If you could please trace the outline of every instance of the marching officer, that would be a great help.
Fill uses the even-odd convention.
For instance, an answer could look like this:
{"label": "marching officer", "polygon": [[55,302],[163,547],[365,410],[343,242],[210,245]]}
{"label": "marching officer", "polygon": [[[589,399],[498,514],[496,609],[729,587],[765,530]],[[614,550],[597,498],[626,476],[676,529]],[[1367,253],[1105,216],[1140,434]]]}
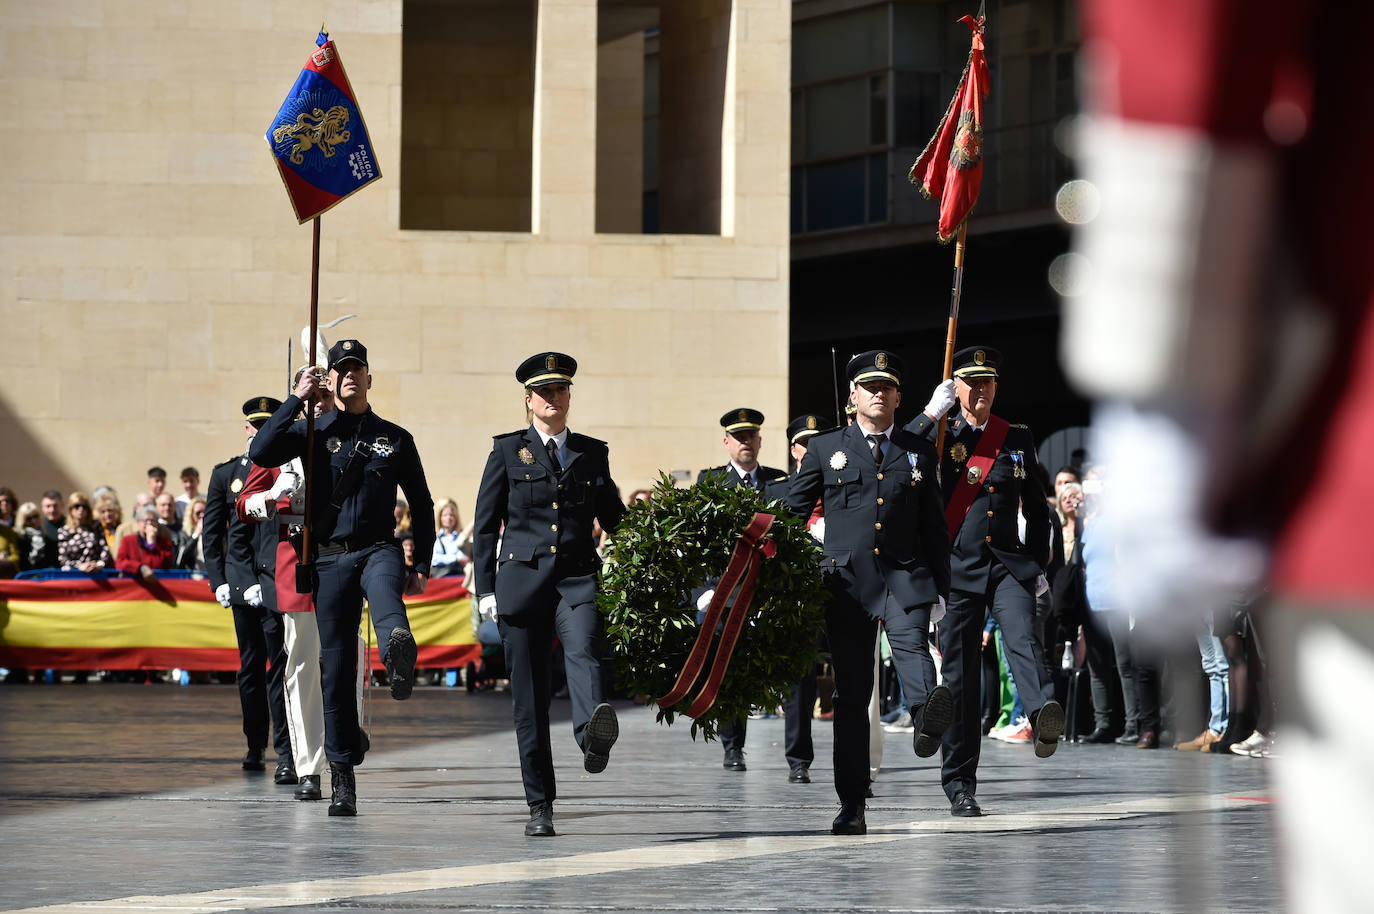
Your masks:
{"label": "marching officer", "polygon": [[[400,701],[411,696],[417,650],[401,596],[424,593],[435,534],[431,525],[417,526],[415,570],[407,573],[400,545],[394,538],[394,508],[398,485],[418,518],[432,515],[433,503],[413,437],[402,427],[376,416],[367,400],[371,384],[366,347],[357,340],[341,340],[328,350],[329,381],[339,408],[320,418],[315,427],[313,466],[317,486],[312,496],[311,538],[315,554],[312,588],[320,639],[321,684],[325,724],[325,754],[330,766],[332,797],[328,812],[332,816],[356,816],[356,787],[353,767],[363,761],[368,745],[360,730],[355,695],[357,668],[356,635],[366,597],[387,670],[391,696]],[[271,469],[305,454],[307,442],[306,420],[295,421],[304,404],[315,401],[320,381],[314,370],[301,373],[294,392],[265,424],[249,450],[254,463]]]}
{"label": "marching officer", "polygon": [[[1026,425],[1012,425],[992,413],[1002,355],[991,347],[973,346],[955,353],[953,378],[938,385],[925,410],[906,429],[934,442],[938,423],[957,402],[960,409],[947,428],[941,459],[946,521],[952,538],[952,582],[947,614],[938,627],[943,677],[955,695],[954,722],[944,737],[942,783],[955,816],[982,815],[975,796],[981,739],[979,700],[981,634],[989,611],[1000,626],[1010,669],[1032,726],[1035,754],[1043,759],[1054,753],[1064,727],[1064,710],[1053,698],[1053,684],[1033,626],[1036,592],[1047,587],[1044,576],[1051,544],[1048,504],[1036,471],[1037,458],[1032,434]],[[1018,512],[1025,517],[1024,543],[1019,533]]]}
{"label": "marching officer", "polygon": [[555,634],[563,645],[575,738],[584,755],[584,769],[593,774],[604,770],[619,732],[615,710],[604,701],[601,656],[602,618],[594,603],[600,561],[593,536],[594,521],[613,534],[626,511],[609,471],[607,443],[567,430],[567,416],[576,361],[564,353],[544,352],[523,361],[516,371],[532,421],[530,428],[496,436],[480,483],[474,519],[474,578],[481,614],[497,621],[505,650],[524,790],[531,814],[524,833],[531,837],[554,836],[553,811],[556,789],[549,730],[550,660]]}
{"label": "marching officer", "polygon": [[847,367],[857,417],[854,425],[813,436],[786,499],[786,507],[799,517],[811,517],[819,498],[825,515],[824,564],[829,594],[825,620],[835,675],[834,756],[835,784],[842,808],[831,827],[834,834],[866,834],[865,797],[870,783],[868,706],[874,683],[874,654],[879,622],[884,626],[915,724],[913,747],[918,758],[934,755],[953,712],[950,689],[935,683],[935,672],[927,641],[932,610],[949,591],[949,539],[936,478],[936,457],[933,447],[921,438],[894,426],[894,414],[900,402],[902,360],[887,350],[873,350],[853,357]]}
{"label": "marching officer", "polygon": [[[278,763],[273,779],[280,784],[296,784],[284,694],[285,643],[282,615],[276,611],[273,572],[274,540],[237,518],[233,505],[253,466],[245,453],[215,466],[208,485],[203,530],[203,544],[207,573],[219,603],[232,611],[240,658],[237,680],[248,750],[241,765],[245,770],[264,771],[263,756],[269,733],[269,715]],[[243,403],[244,429],[249,443],[281,403],[273,397],[255,397]]]}
{"label": "marching officer", "polygon": [[[696,483],[701,483],[709,476],[715,477],[715,481],[726,488],[743,486],[761,491],[768,497],[782,497],[786,489],[787,475],[784,471],[758,464],[758,456],[761,445],[761,427],[766,418],[759,410],[740,408],[726,413],[719,421],[724,433],[722,442],[730,459],[726,465],[701,470]],[[720,726],[719,735],[724,752],[723,767],[727,770],[742,772],[747,770],[743,754],[747,733],[747,719],[743,718]],[[715,581],[709,581],[705,588],[696,592],[699,612],[703,612],[714,593]]]}

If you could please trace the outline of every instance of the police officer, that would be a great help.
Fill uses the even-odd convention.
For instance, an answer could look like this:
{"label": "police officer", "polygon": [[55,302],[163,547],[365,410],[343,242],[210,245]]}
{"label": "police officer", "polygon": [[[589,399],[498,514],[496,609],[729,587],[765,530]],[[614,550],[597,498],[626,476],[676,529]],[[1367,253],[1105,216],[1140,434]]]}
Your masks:
{"label": "police officer", "polygon": [[[371,384],[366,347],[357,340],[341,340],[329,348],[329,378],[338,408],[315,423],[311,535],[315,556],[312,587],[320,638],[321,683],[325,722],[325,755],[329,762],[332,790],[329,816],[356,816],[356,789],[353,767],[362,762],[368,745],[360,731],[354,690],[357,671],[356,637],[365,596],[387,669],[392,698],[406,700],[413,689],[417,647],[410,629],[401,595],[424,593],[435,532],[429,524],[415,530],[417,562],[413,571],[407,572],[399,543],[394,539],[394,507],[398,484],[418,518],[432,515],[433,503],[413,437],[402,427],[376,416],[367,400]],[[295,392],[269,419],[249,449],[253,462],[272,469],[306,453],[307,441],[306,421],[295,421],[304,403],[316,399],[319,378],[313,370],[301,374]]]}
{"label": "police officer", "polygon": [[[726,413],[719,421],[724,433],[722,442],[729,459],[728,464],[701,470],[696,481],[700,483],[712,475],[715,482],[727,488],[743,486],[762,491],[768,497],[783,497],[787,482],[787,475],[784,471],[758,464],[758,456],[761,445],[761,427],[766,418],[760,411],[748,408],[739,408]],[[748,769],[742,756],[747,734],[747,719],[743,718],[720,726],[719,735],[724,752],[723,767],[727,770],[742,772]],[[696,591],[699,612],[704,611],[714,593],[715,581],[709,581],[705,587]]]}
{"label": "police officer", "polygon": [[[232,611],[240,656],[237,680],[248,750],[241,765],[246,770],[264,771],[263,753],[267,744],[270,713],[274,749],[279,759],[273,780],[280,784],[296,784],[284,695],[285,644],[282,616],[276,611],[272,561],[276,545],[254,525],[245,524],[237,518],[233,505],[253,466],[245,453],[214,466],[207,491],[203,539],[206,569],[217,600]],[[244,429],[249,442],[282,402],[270,397],[255,397],[243,403]]]}
{"label": "police officer", "polygon": [[564,353],[544,351],[522,362],[514,374],[525,390],[525,404],[533,421],[529,428],[496,436],[480,483],[474,519],[474,579],[482,615],[496,619],[505,649],[524,790],[531,814],[524,833],[532,837],[554,836],[553,811],[556,789],[549,730],[550,664],[554,635],[562,642],[572,709],[573,735],[584,755],[584,769],[593,774],[604,770],[619,731],[615,710],[603,700],[601,641],[602,619],[594,603],[600,562],[593,537],[594,522],[613,534],[626,511],[609,471],[607,443],[567,430],[567,416],[576,361]]}
{"label": "police officer", "polygon": [[[954,722],[944,737],[942,780],[954,816],[979,816],[982,811],[975,797],[981,737],[979,701],[981,634],[989,611],[1000,626],[1011,673],[1032,726],[1035,755],[1044,758],[1054,753],[1064,726],[1064,711],[1053,698],[1053,684],[1033,626],[1036,590],[1047,587],[1043,574],[1049,558],[1051,536],[1047,501],[1035,469],[1037,462],[1033,436],[1025,425],[1011,425],[991,412],[997,389],[1001,353],[987,346],[972,346],[955,353],[953,378],[938,385],[924,413],[908,424],[907,429],[934,442],[938,423],[957,402],[960,412],[948,423],[941,460],[946,519],[952,536],[952,582],[947,614],[938,627],[943,676],[955,694]],[[1018,531],[1018,509],[1025,519],[1024,543]]]}
{"label": "police officer", "polygon": [[834,756],[835,784],[842,808],[832,825],[833,834],[866,834],[865,799],[869,784],[869,704],[874,682],[874,652],[879,622],[885,627],[915,726],[913,744],[918,758],[933,755],[951,718],[953,699],[947,687],[935,685],[934,665],[927,643],[931,611],[949,589],[949,540],[936,479],[936,455],[930,443],[894,426],[894,413],[900,402],[902,360],[887,350],[874,350],[855,356],[846,366],[856,412],[856,424],[812,437],[785,504],[797,516],[810,517],[819,498],[825,515],[824,560],[829,596],[825,619],[835,675]]}

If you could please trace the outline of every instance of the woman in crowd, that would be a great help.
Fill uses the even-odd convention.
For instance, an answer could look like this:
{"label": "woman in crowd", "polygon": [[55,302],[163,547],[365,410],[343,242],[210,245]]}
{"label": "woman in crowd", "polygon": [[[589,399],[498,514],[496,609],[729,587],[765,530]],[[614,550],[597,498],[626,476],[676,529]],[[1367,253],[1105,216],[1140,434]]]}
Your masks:
{"label": "woman in crowd", "polygon": [[412,531],[413,521],[408,504],[403,500],[398,499],[394,508],[395,524],[394,537],[399,540],[403,533],[407,533]]}
{"label": "woman in crowd", "polygon": [[68,497],[66,522],[58,534],[58,558],[62,570],[77,570],[88,573],[101,572],[112,563],[111,553],[92,511],[89,498],[83,492],[74,492]]}
{"label": "woman in crowd", "polygon": [[0,525],[11,527],[19,526],[16,517],[16,510],[19,504],[18,499],[13,490],[6,486],[0,486]]}
{"label": "woman in crowd", "polygon": [[124,535],[120,530],[123,520],[121,506],[116,496],[107,491],[106,493],[96,496],[94,500],[94,510],[100,530],[112,555],[118,555],[120,542]]}
{"label": "woman in crowd", "polygon": [[460,518],[455,500],[444,498],[436,506],[436,538],[431,566],[432,578],[462,574],[471,561],[467,551],[470,547],[472,531],[471,525],[460,531]]}
{"label": "woman in crowd", "polygon": [[189,501],[184,512],[182,524],[183,539],[181,549],[175,558],[174,567],[203,574],[206,570],[202,540],[203,524],[206,502],[205,496],[197,495]]}
{"label": "woman in crowd", "polygon": [[24,502],[16,509],[14,529],[20,535],[21,563],[24,570],[32,569],[40,566],[43,559],[45,543],[42,531],[42,516],[39,506],[33,502]]}
{"label": "woman in crowd", "polygon": [[1083,498],[1082,486],[1076,482],[1068,482],[1059,487],[1059,492],[1055,500],[1056,511],[1061,525],[1064,557],[1066,562],[1071,560],[1081,524],[1078,514]]}
{"label": "woman in crowd", "polygon": [[156,510],[151,507],[145,507],[136,514],[138,532],[123,539],[116,565],[119,570],[144,581],[153,580],[156,571],[173,568],[174,559],[172,538],[160,522]]}

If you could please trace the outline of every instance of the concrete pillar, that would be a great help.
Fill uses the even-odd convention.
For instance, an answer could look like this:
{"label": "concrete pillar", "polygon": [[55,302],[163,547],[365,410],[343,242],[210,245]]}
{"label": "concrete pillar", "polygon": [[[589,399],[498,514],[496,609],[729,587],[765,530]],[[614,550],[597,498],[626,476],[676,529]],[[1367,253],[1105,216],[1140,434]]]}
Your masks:
{"label": "concrete pillar", "polygon": [[601,233],[640,233],[642,228],[643,177],[644,34],[637,32],[601,44],[597,58],[596,145],[596,232]]}
{"label": "concrete pillar", "polygon": [[539,0],[536,31],[532,195],[532,231],[542,235],[562,237],[586,237],[595,230],[597,0]]}

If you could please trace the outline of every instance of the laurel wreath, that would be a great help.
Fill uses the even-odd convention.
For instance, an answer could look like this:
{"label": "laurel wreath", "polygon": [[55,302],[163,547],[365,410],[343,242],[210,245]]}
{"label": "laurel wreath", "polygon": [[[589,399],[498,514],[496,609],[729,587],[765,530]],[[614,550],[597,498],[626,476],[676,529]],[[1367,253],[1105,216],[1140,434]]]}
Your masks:
{"label": "laurel wreath", "polygon": [[[618,688],[627,693],[657,698],[672,689],[697,636],[697,611],[691,591],[723,574],[737,540],[759,510],[777,515],[769,535],[778,547],[775,556],[762,562],[750,611],[714,705],[692,723],[691,737],[715,738],[721,725],[744,717],[754,708],[773,708],[785,701],[793,685],[814,668],[825,593],[820,570],[821,549],[800,519],[787,512],[777,500],[765,500],[759,491],[744,487],[726,488],[710,478],[691,487],[676,488],[671,477],[662,473],[650,499],[632,505],[612,538],[597,599],[615,661]],[[700,682],[681,703],[658,711],[658,721],[670,725],[699,691]]]}

